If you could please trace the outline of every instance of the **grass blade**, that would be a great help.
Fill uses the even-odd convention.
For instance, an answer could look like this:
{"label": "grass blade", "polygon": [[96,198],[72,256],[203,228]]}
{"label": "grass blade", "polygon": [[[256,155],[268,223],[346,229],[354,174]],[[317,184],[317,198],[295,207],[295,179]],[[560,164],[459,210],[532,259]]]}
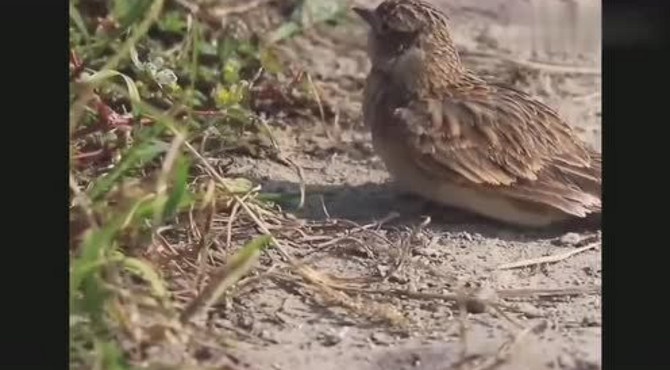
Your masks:
{"label": "grass blade", "polygon": [[146,262],[136,258],[124,257],[121,262],[125,268],[147,281],[150,285],[155,296],[162,299],[167,297],[168,292],[163,281],[155,269]]}
{"label": "grass blade", "polygon": [[128,370],[130,367],[125,360],[122,352],[116,343],[108,341],[102,341],[96,340],[95,345],[97,361],[96,368],[110,370]]}
{"label": "grass blade", "polygon": [[98,199],[109,191],[115,183],[138,164],[142,162],[150,161],[160,154],[166,152],[168,145],[164,142],[156,140],[139,143],[130,148],[123,158],[112,171],[95,182],[89,193],[89,197],[94,200]]}
{"label": "grass blade", "polygon": [[140,101],[140,96],[139,91],[135,83],[131,78],[126,75],[115,70],[104,70],[95,73],[87,79],[87,82],[92,83],[97,83],[105,80],[115,76],[119,76],[123,78],[128,90],[128,95],[130,99],[134,103]]}
{"label": "grass blade", "polygon": [[166,202],[163,212],[163,220],[176,214],[182,204],[188,197],[188,176],[190,163],[186,157],[181,154],[177,159],[175,166],[174,182],[174,186],[170,195]]}
{"label": "grass blade", "polygon": [[152,0],[114,0],[113,4],[112,13],[119,22],[122,28],[125,28],[135,23],[141,19],[148,10],[153,2]]}
{"label": "grass blade", "polygon": [[81,15],[73,2],[70,2],[69,7],[69,16],[79,30],[83,35],[86,42],[89,42],[90,38],[90,35],[85,25],[85,23]]}
{"label": "grass blade", "polygon": [[70,308],[73,309],[76,301],[77,294],[91,277],[101,270],[103,266],[111,261],[105,257],[112,246],[113,240],[117,234],[120,227],[120,220],[114,219],[101,229],[90,232],[85,238],[81,247],[82,254],[73,260],[71,267],[69,279],[70,297]]}
{"label": "grass blade", "polygon": [[227,264],[215,271],[209,283],[205,288],[184,310],[180,318],[181,322],[186,322],[197,313],[205,310],[220,299],[224,292],[233,285],[253,267],[260,255],[261,250],[271,243],[272,238],[268,235],[262,235],[247,243]]}

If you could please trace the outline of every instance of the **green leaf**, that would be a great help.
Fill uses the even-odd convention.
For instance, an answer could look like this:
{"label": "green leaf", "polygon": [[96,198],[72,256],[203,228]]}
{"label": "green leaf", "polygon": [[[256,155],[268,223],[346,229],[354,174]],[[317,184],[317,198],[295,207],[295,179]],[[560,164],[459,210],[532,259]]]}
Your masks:
{"label": "green leaf", "polygon": [[273,238],[269,235],[262,235],[257,237],[249,242],[232,258],[231,262],[231,267],[233,267],[233,271],[236,269],[247,265],[254,257],[258,257],[258,254],[270,244]]}
{"label": "green leaf", "polygon": [[138,142],[126,152],[122,159],[111,172],[96,181],[89,192],[89,197],[94,200],[98,199],[109,191],[115,183],[121,179],[127,172],[133,169],[139,164],[152,160],[160,154],[164,153],[168,148],[168,144],[164,142],[156,140]]}
{"label": "green leaf", "polygon": [[186,157],[181,154],[177,159],[175,165],[175,173],[174,186],[170,195],[166,202],[163,212],[163,219],[168,218],[176,214],[183,202],[188,197],[188,187],[187,189],[189,167],[190,163]]}
{"label": "green leaf", "polygon": [[242,64],[240,60],[236,58],[229,58],[225,63],[223,67],[222,74],[223,80],[228,84],[232,84],[237,83],[240,79],[240,71],[242,67]]}
{"label": "green leaf", "polygon": [[112,13],[114,17],[120,24],[122,28],[125,28],[132,25],[137,21],[141,19],[151,6],[154,0],[114,0],[113,3]]}
{"label": "green leaf", "polygon": [[[121,224],[121,217],[116,217],[99,229],[90,231],[85,236],[81,246],[81,255],[75,258],[71,265],[69,280],[70,294],[70,307],[73,308],[75,304],[75,300],[78,291],[82,290],[83,286],[88,285],[83,289],[94,296],[86,296],[86,291],[83,298],[88,299],[96,300],[102,295],[95,286],[99,282],[96,275],[110,260],[106,257],[113,246],[113,240],[120,228]],[[93,308],[97,303],[87,305]]]}
{"label": "green leaf", "polygon": [[83,34],[84,38],[87,42],[90,40],[90,35],[87,29],[84,21],[81,15],[78,10],[75,6],[74,2],[71,1],[69,5],[69,16],[78,29]]}
{"label": "green leaf", "polygon": [[183,16],[183,12],[175,11],[167,11],[163,16],[158,22],[158,27],[161,31],[175,33],[180,33],[187,28],[187,24]]}
{"label": "green leaf", "polygon": [[203,56],[212,57],[216,57],[218,56],[218,52],[217,48],[213,45],[209,43],[203,42],[199,42],[196,47],[199,53]]}
{"label": "green leaf", "polygon": [[234,122],[243,126],[252,124],[253,120],[251,116],[249,111],[241,107],[237,106],[229,106],[226,110],[226,115],[230,122]]}
{"label": "green leaf", "polygon": [[258,51],[258,47],[254,44],[248,40],[242,40],[239,44],[237,50],[239,54],[254,59],[257,57]]}
{"label": "green leaf", "polygon": [[126,361],[122,352],[114,342],[96,340],[95,344],[97,355],[97,366],[93,368],[109,370],[127,370],[131,368]]}
{"label": "green leaf", "polygon": [[229,58],[237,56],[237,52],[239,41],[231,37],[225,36],[227,35],[223,35],[219,37],[217,45],[217,53],[220,61],[223,65]]}
{"label": "green leaf", "polygon": [[270,48],[261,48],[259,52],[259,58],[260,62],[264,69],[270,73],[276,74],[282,72],[282,66],[280,61],[276,53]]}
{"label": "green leaf", "polygon": [[245,87],[239,84],[235,84],[228,87],[228,88],[221,86],[215,91],[214,99],[217,107],[222,108],[227,108],[236,106],[240,104],[244,99],[247,91]]}
{"label": "green leaf", "polygon": [[[191,57],[189,63],[188,70],[188,74],[191,81],[189,90],[191,91],[195,90],[195,86],[198,78],[199,64],[200,63],[199,56],[199,44],[201,44],[202,34],[200,26],[198,22],[194,20],[189,31],[189,35],[191,51]],[[184,96],[185,100],[189,100],[189,96]],[[195,105],[200,105],[198,104],[192,104]]]}
{"label": "green leaf", "polygon": [[75,300],[75,304],[73,306],[73,312],[82,313],[88,316],[91,320],[92,324],[98,326],[103,323],[104,312],[105,305],[111,294],[111,293],[104,285],[100,270],[97,270],[85,278],[78,292],[81,293],[81,300]]}
{"label": "green leaf", "polygon": [[126,84],[131,102],[135,103],[140,101],[140,95],[137,87],[135,83],[131,78],[124,74],[114,70],[103,70],[96,73],[86,79],[86,82],[92,83],[96,83],[110,78],[116,76],[121,76]]}

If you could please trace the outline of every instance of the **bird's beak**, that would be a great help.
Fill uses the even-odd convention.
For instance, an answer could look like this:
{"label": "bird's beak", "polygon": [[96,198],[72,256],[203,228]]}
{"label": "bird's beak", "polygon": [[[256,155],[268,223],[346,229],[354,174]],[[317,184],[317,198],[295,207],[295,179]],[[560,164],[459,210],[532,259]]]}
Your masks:
{"label": "bird's beak", "polygon": [[351,9],[355,12],[365,21],[373,28],[376,28],[377,24],[377,18],[375,13],[373,9],[366,8],[360,7],[354,7]]}

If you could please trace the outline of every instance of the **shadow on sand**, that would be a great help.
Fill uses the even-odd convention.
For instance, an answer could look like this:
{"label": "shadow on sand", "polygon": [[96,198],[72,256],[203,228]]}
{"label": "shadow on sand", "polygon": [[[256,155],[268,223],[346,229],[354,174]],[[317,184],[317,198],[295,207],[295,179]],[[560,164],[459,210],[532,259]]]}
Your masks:
{"label": "shadow on sand", "polygon": [[431,216],[431,222],[426,228],[436,232],[465,232],[479,234],[485,237],[514,241],[526,241],[559,237],[568,232],[594,232],[600,229],[600,215],[585,219],[576,220],[542,229],[526,229],[490,220],[458,209],[437,205],[410,194],[400,192],[390,183],[379,184],[371,183],[357,186],[345,185],[306,185],[305,205],[300,209],[297,208],[299,197],[299,184],[292,182],[254,179],[263,186],[263,191],[281,195],[278,203],[284,210],[307,220],[324,220],[328,218],[346,219],[362,224],[370,223],[384,219],[394,212],[397,216],[384,225],[391,226],[414,226],[421,222],[425,216]]}

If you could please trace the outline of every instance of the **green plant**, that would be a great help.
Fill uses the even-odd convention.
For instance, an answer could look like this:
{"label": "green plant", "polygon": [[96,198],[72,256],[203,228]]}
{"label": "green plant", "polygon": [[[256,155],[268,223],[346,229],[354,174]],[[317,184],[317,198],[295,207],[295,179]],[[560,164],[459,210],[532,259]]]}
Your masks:
{"label": "green plant", "polygon": [[[222,190],[206,195],[195,181],[197,174],[189,142],[197,143],[206,131],[214,128],[225,142],[235,142],[235,130],[227,129],[233,122],[249,122],[254,113],[249,110],[249,81],[264,61],[273,60],[257,43],[223,35],[218,39],[208,38],[199,22],[178,11],[170,10],[162,13],[164,0],[117,0],[105,2],[107,17],[100,20],[86,12],[94,1],[70,1],[70,140],[71,234],[69,284],[70,330],[70,351],[73,366],[106,369],[127,369],[130,365],[118,340],[121,332],[132,337],[138,335],[131,321],[147,307],[161,313],[157,322],[169,329],[176,315],[170,303],[169,291],[159,268],[144,256],[157,229],[176,222],[176,218],[197,205],[207,204],[212,196],[224,199],[232,195]],[[266,239],[259,239],[244,247],[225,281],[229,287],[252,265]],[[248,192],[252,185],[238,181],[232,191]],[[209,112],[217,112],[216,119],[209,118]]]}

